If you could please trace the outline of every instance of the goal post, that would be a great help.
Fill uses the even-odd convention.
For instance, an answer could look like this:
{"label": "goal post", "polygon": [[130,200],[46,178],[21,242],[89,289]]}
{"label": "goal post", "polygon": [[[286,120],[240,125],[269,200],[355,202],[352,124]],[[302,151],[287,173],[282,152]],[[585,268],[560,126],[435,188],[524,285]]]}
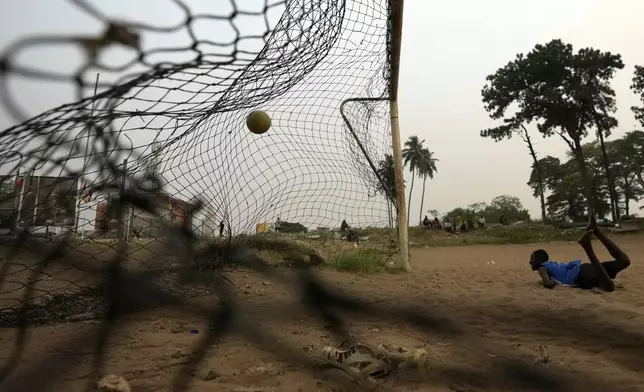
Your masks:
{"label": "goal post", "polygon": [[404,176],[399,120],[398,99],[399,74],[403,18],[404,0],[390,0],[390,57],[390,86],[389,86],[391,129],[394,166],[398,220],[398,231],[401,266],[407,271],[411,271],[409,252],[408,227],[407,216],[407,207],[405,201]]}

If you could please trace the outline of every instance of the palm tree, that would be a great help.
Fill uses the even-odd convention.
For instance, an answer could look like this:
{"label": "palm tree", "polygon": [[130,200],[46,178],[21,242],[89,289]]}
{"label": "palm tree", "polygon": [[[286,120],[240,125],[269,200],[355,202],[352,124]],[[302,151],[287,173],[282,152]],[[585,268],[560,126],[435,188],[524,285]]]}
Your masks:
{"label": "palm tree", "polygon": [[412,174],[412,178],[411,182],[407,208],[407,220],[409,225],[409,221],[411,206],[410,206],[414,183],[414,180],[418,170],[420,162],[423,162],[423,146],[424,140],[420,141],[417,136],[410,136],[408,140],[405,143],[405,147],[402,152],[402,154],[405,166],[408,166],[410,171]]}
{"label": "palm tree", "polygon": [[436,163],[439,160],[433,156],[434,153],[430,151],[426,148],[422,148],[422,160],[419,162],[418,171],[419,176],[423,179],[422,194],[419,219],[420,224],[422,225],[423,213],[424,198],[426,186],[426,182],[428,178],[432,180],[437,170]]}
{"label": "palm tree", "polygon": [[390,154],[386,154],[383,160],[378,163],[377,173],[384,183],[384,185],[381,183],[378,184],[378,191],[386,196],[388,201],[387,206],[388,217],[390,228],[393,224],[393,207],[395,207],[396,199],[396,193],[395,177],[393,156]]}

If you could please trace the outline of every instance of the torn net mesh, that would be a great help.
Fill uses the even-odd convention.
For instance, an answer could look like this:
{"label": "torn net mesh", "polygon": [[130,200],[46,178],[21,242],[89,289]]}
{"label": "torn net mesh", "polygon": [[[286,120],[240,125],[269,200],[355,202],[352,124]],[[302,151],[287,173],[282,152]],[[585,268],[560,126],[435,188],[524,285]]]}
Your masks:
{"label": "torn net mesh", "polygon": [[[0,325],[17,326],[19,309],[25,310],[30,324],[46,323],[105,312],[103,275],[95,271],[121,249],[129,270],[150,272],[167,292],[194,295],[212,294],[211,270],[220,268],[219,256],[205,253],[190,261],[189,273],[179,248],[166,247],[173,229],[180,226],[198,240],[190,244],[196,249],[243,244],[264,254],[277,253],[281,262],[293,248],[308,258],[313,254],[332,264],[345,257],[375,257],[385,263],[395,254],[395,211],[376,169],[391,151],[387,96],[389,81],[389,1],[322,1],[224,1],[213,3],[174,0],[154,3],[155,17],[148,16],[151,2],[128,7],[69,0],[65,6],[95,24],[97,34],[47,34],[16,39],[4,48],[1,64],[0,95],[5,111],[19,123],[0,133],[3,176],[2,219],[6,237],[0,283]],[[64,242],[68,253],[82,256],[84,263],[49,263],[14,250],[23,229],[35,237]],[[24,80],[41,84],[74,102],[38,114],[30,112],[30,96],[19,88]],[[265,110],[272,118],[272,128],[261,136],[247,130],[244,119],[253,110]],[[350,225],[356,238],[337,232],[343,219]],[[282,231],[274,232],[278,217]]]}

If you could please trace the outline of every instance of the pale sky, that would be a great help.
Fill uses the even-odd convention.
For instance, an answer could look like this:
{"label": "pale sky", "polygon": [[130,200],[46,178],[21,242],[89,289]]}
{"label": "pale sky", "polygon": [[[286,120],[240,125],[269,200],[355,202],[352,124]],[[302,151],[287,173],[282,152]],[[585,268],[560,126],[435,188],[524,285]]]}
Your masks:
{"label": "pale sky", "polygon": [[[489,202],[496,195],[507,194],[519,197],[533,217],[539,217],[539,203],[526,184],[530,174],[531,159],[523,142],[518,138],[497,143],[479,137],[479,130],[494,125],[483,109],[480,92],[486,76],[513,59],[516,53],[531,51],[535,44],[559,38],[578,49],[586,46],[621,54],[626,67],[616,75],[613,84],[617,97],[619,126],[613,136],[619,136],[632,129],[640,129],[629,108],[639,102],[629,89],[635,64],[644,64],[644,28],[642,21],[644,2],[628,0],[552,0],[530,1],[503,0],[471,1],[438,1],[406,0],[405,7],[400,88],[400,117],[403,139],[414,134],[427,141],[428,148],[439,158],[438,173],[428,186],[424,209],[435,209],[445,212],[455,207],[481,201]],[[544,139],[538,135],[534,140],[539,154],[564,158],[567,146],[556,138]],[[412,201],[411,217],[418,216],[420,190]]]}
{"label": "pale sky", "polygon": [[[627,67],[614,78],[613,86],[617,93],[619,127],[613,135],[618,136],[638,127],[629,108],[638,102],[629,89],[634,64],[644,64],[644,27],[640,26],[644,8],[644,2],[621,0],[572,0],[564,1],[544,0],[537,2],[501,0],[475,1],[454,1],[406,0],[401,65],[400,94],[400,110],[402,141],[411,135],[418,135],[439,160],[437,176],[427,184],[424,210],[435,209],[444,212],[456,207],[482,201],[488,202],[497,195],[507,194],[519,197],[534,218],[539,216],[539,204],[526,184],[530,171],[531,160],[522,141],[518,138],[497,143],[479,137],[479,130],[495,125],[483,109],[480,92],[486,76],[513,59],[517,53],[530,51],[535,44],[559,38],[577,48],[588,46],[621,54]],[[64,0],[28,0],[8,3],[0,14],[0,49],[17,37],[44,32],[96,34],[100,26],[85,18]],[[20,85],[21,106],[28,108],[31,115],[73,100],[70,87],[33,83]],[[108,4],[111,15],[160,20],[172,24],[178,20],[170,1],[156,2],[156,7],[120,0]],[[558,139],[543,139],[537,135],[534,139],[538,154],[564,157],[566,145]],[[49,51],[46,65],[58,69],[74,69],[71,52],[53,52]],[[191,0],[196,11],[213,13],[213,4],[221,5],[222,11],[230,1]],[[418,224],[421,182],[417,180],[411,206],[411,224]],[[381,203],[359,206],[354,199],[352,208],[382,209],[379,213],[364,214],[366,221],[387,219]],[[332,225],[342,211],[334,209],[332,214],[315,218],[315,224]],[[308,211],[315,207],[302,200],[291,200],[286,208]],[[202,173],[193,173],[193,181],[204,183],[196,193],[207,192],[211,184]],[[0,110],[0,129],[15,123]],[[309,136],[321,131],[318,125],[301,125]],[[244,25],[261,33],[263,24],[247,20]],[[258,148],[280,145],[276,141],[248,144]],[[334,204],[332,191],[326,199],[317,197],[316,203]],[[306,190],[299,199],[316,190],[307,183]],[[258,0],[236,0],[242,6]],[[238,202],[237,208],[249,208],[245,201]],[[308,148],[314,148],[315,140],[307,139]],[[200,137],[190,143],[196,150]],[[334,172],[334,178],[342,178],[342,172]],[[105,9],[106,3],[91,1]],[[284,134],[285,141],[297,136]],[[266,204],[268,200],[255,200],[254,203]],[[229,30],[216,37],[223,40]],[[213,127],[228,120],[222,117]],[[280,16],[273,15],[269,25]],[[129,134],[136,140],[141,135]]]}

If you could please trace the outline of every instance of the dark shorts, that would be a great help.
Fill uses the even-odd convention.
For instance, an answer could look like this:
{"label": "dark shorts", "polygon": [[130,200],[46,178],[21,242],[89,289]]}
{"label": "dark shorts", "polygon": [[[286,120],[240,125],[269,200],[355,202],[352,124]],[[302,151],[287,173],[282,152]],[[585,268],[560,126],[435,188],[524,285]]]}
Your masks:
{"label": "dark shorts", "polygon": [[[595,288],[600,286],[601,281],[591,263],[582,263],[580,267],[580,271],[576,281],[576,285],[580,288],[585,289],[590,289]],[[617,262],[613,260],[614,261],[607,261],[601,263],[604,268],[611,279],[615,279],[619,271],[617,264]]]}

